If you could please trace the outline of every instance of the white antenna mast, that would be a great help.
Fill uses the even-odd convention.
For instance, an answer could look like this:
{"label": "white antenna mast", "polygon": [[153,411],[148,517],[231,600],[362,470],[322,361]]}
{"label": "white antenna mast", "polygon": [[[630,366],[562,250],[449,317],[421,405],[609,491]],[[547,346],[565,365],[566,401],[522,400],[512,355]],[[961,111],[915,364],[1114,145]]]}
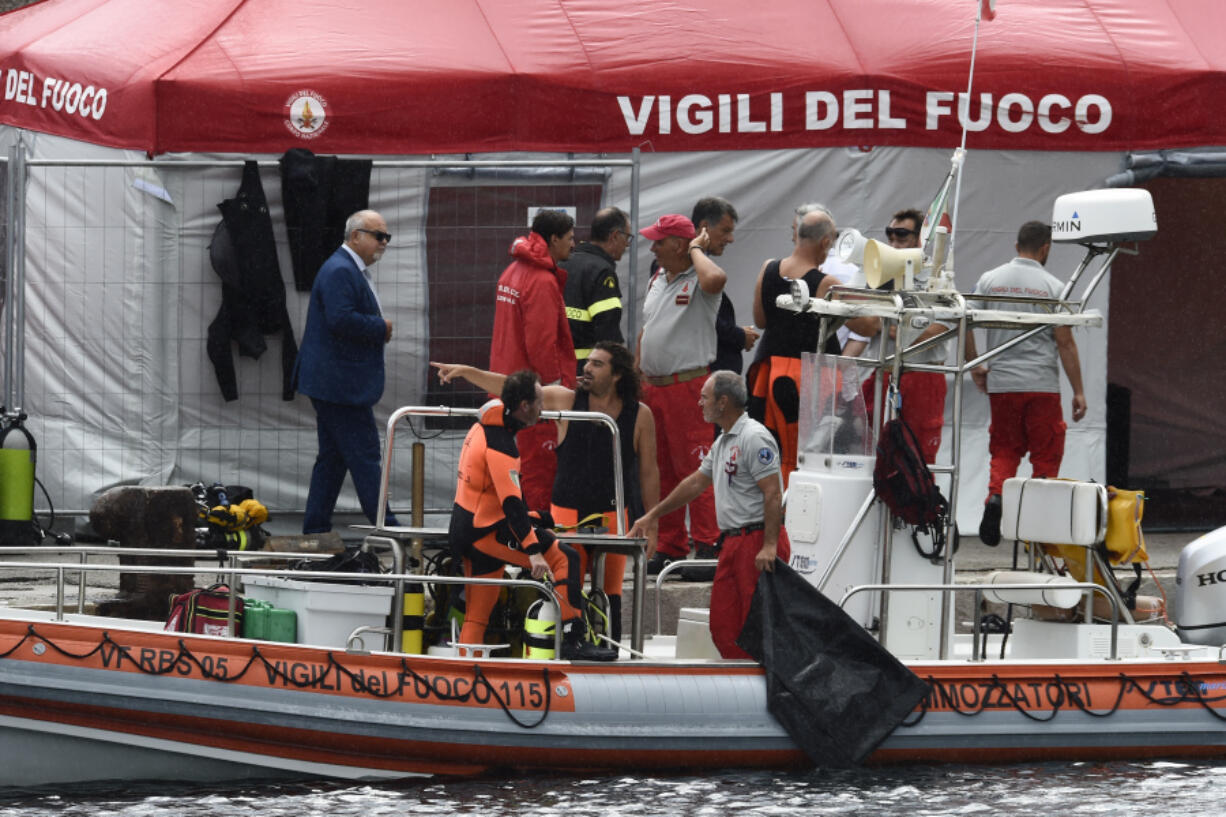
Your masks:
{"label": "white antenna mast", "polygon": [[991,20],[995,14],[996,0],[977,0],[977,12],[974,31],[967,89],[964,99],[967,108],[966,115],[963,115],[961,102],[956,106],[962,126],[961,141],[960,146],[954,157],[954,162],[958,169],[955,184],[953,203],[950,214],[951,223],[946,260],[946,268],[954,270],[954,256],[956,229],[962,176],[960,170],[961,165],[965,158],[968,128],[966,123],[969,118],[969,109],[971,101],[979,28],[986,10],[987,19]]}

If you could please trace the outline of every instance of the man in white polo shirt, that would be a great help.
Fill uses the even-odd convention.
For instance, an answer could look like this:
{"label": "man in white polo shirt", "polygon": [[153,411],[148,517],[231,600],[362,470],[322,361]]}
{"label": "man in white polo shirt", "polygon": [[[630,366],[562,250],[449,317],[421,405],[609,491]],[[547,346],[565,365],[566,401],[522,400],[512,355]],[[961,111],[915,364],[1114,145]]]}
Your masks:
{"label": "man in white polo shirt", "polygon": [[[706,255],[712,239],[706,230],[697,235],[691,220],[681,215],[665,215],[639,233],[653,242],[651,248],[660,268],[650,283],[644,300],[643,327],[639,336],[636,360],[644,376],[643,402],[651,409],[657,429],[657,456],[662,494],[671,490],[697,466],[709,450],[713,437],[712,426],[702,420],[697,399],[716,354],[715,323],[727,274]],[[712,547],[718,534],[711,491],[705,491],[689,500],[689,534],[685,525],[686,503],[660,520],[657,551],[649,563],[649,572],[658,573],[669,561],[686,558],[692,544]]]}
{"label": "man in white polo shirt", "polygon": [[760,572],[773,570],[777,558],[785,563],[790,559],[790,545],[782,523],[782,483],[779,450],[772,434],[760,423],[746,415],[747,391],[743,378],[730,371],[716,371],[705,381],[699,398],[704,421],[718,425],[723,430],[699,466],[664,499],[638,520],[628,535],[644,537],[652,521],[660,518],[713,487],[720,534],[719,560],[711,593],[709,625],[713,641],[723,658],[751,658],[736,643],[748,612]]}

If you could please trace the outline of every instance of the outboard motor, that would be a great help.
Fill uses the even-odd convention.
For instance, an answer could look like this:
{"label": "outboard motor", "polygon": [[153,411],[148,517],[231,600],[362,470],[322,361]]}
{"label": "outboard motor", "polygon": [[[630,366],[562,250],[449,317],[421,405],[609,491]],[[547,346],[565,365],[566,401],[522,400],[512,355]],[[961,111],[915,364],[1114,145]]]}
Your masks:
{"label": "outboard motor", "polygon": [[1226,645],[1226,526],[1203,535],[1185,546],[1180,555],[1177,574],[1176,623],[1178,634],[1183,641],[1210,646]]}

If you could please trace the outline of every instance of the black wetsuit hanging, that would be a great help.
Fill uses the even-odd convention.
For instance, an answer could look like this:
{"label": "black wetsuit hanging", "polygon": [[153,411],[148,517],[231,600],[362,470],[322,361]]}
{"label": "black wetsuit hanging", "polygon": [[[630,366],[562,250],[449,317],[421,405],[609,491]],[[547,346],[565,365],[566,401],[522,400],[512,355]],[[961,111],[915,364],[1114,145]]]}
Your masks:
{"label": "black wetsuit hanging", "polygon": [[281,277],[271,219],[256,162],[249,161],[244,164],[241,186],[236,196],[218,204],[223,220],[216,228],[209,249],[211,264],[222,282],[222,302],[217,315],[207,330],[206,350],[215,372],[223,396],[228,402],[238,398],[237,381],[230,343],[237,342],[240,355],[258,359],[267,347],[264,335],[280,333],[282,338],[282,399],[291,400],[294,395],[291,378],[297,353],[297,348],[286,305],[285,287]]}
{"label": "black wetsuit hanging", "polygon": [[298,291],[309,292],[321,264],[345,241],[344,222],[352,213],[369,208],[370,177],[373,165],[371,160],[338,159],[334,156],[317,156],[305,148],[294,148],[287,151],[280,160],[283,205],[295,285]]}

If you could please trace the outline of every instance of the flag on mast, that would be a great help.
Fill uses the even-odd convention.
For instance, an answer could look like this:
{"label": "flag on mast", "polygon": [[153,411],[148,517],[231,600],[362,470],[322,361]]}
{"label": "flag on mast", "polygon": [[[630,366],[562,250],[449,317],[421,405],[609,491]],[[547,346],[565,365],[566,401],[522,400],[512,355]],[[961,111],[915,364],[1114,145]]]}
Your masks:
{"label": "flag on mast", "polygon": [[961,149],[957,149],[950,170],[934,198],[927,209],[921,229],[920,241],[925,253],[931,255],[932,249],[930,242],[937,226],[944,226],[947,231],[952,231],[952,221],[950,210],[953,204],[953,199],[955,184],[961,164]]}

